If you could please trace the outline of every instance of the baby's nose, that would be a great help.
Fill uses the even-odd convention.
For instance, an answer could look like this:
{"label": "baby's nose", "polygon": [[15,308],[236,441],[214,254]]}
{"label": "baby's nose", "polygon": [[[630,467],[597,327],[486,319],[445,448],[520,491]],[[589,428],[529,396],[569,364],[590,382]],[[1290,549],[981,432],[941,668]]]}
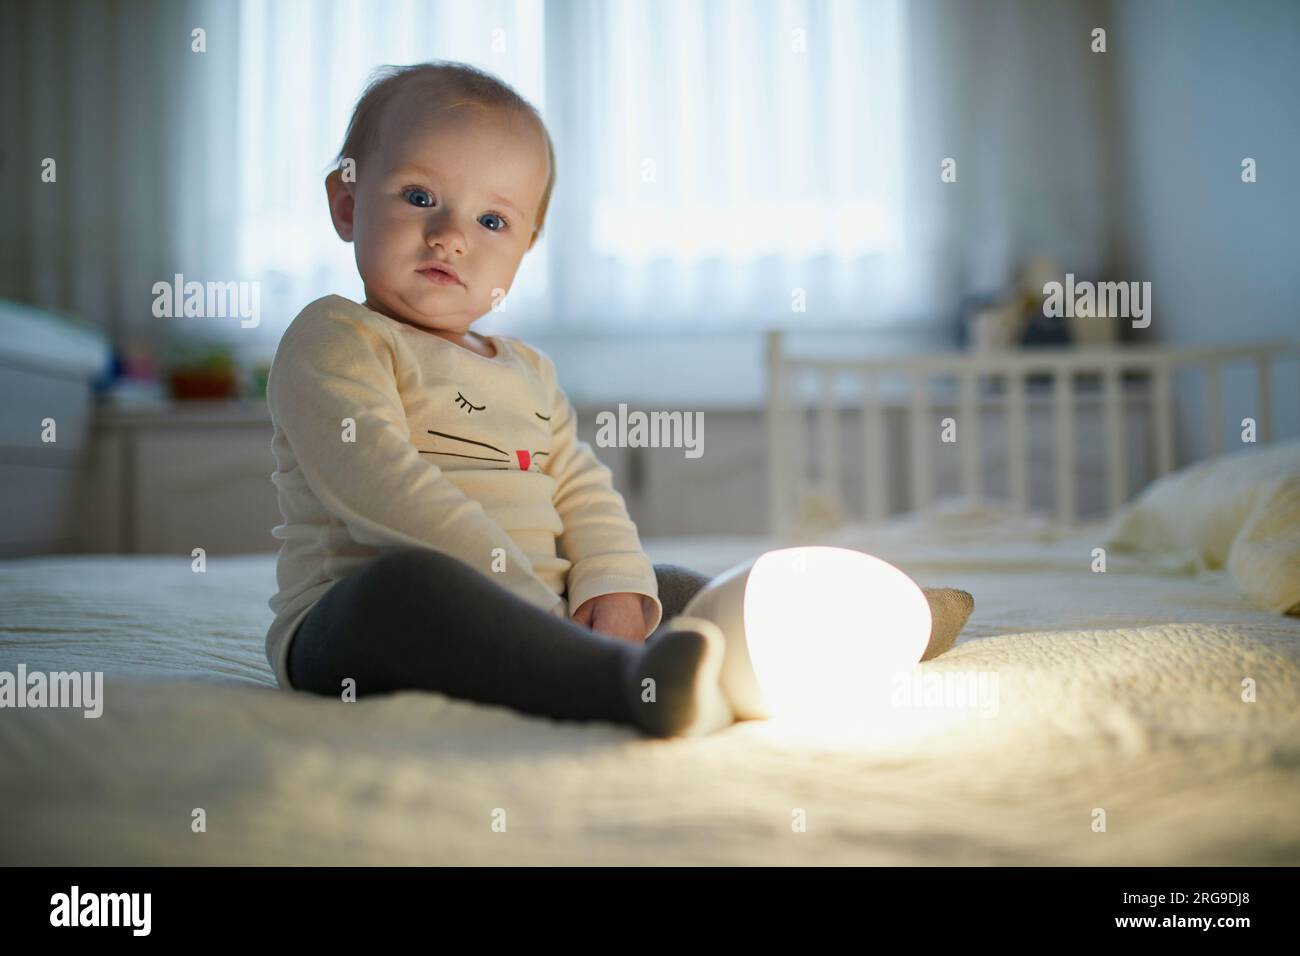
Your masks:
{"label": "baby's nose", "polygon": [[530,452],[526,450],[517,450],[516,453],[521,470],[528,470],[530,466]]}

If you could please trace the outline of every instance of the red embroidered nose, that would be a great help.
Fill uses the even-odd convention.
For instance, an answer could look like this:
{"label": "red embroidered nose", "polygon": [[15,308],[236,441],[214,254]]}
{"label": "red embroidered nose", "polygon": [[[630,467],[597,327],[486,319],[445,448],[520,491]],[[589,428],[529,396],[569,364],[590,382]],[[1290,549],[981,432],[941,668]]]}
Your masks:
{"label": "red embroidered nose", "polygon": [[521,470],[528,470],[530,466],[530,452],[525,450],[517,450],[516,453]]}

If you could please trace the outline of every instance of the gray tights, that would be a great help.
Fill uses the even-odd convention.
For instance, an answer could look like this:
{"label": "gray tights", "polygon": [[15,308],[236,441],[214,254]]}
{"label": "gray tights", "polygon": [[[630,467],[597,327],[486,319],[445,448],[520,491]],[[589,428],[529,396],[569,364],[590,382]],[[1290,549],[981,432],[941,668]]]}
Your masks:
{"label": "gray tights", "polygon": [[[644,646],[601,634],[549,613],[515,595],[478,570],[440,551],[411,548],[386,552],[334,584],[306,616],[291,641],[287,667],[293,689],[340,697],[344,678],[354,678],[357,697],[409,689],[435,691],[455,698],[510,707],[522,712],[564,720],[600,720],[636,724],[625,676]],[[668,564],[656,564],[655,569],[664,616],[656,636],[710,578],[696,572]]]}

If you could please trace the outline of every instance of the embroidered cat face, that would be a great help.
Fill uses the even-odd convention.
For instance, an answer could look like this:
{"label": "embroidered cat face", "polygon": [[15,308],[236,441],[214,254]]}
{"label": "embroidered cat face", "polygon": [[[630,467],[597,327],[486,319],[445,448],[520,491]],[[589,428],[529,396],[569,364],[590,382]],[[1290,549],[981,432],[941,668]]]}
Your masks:
{"label": "embroidered cat face", "polygon": [[[458,389],[453,404],[468,417],[487,415],[482,428],[432,429],[424,429],[435,448],[419,448],[421,454],[434,455],[440,466],[454,470],[480,469],[533,471],[540,473],[545,469],[543,459],[551,453],[537,448],[504,448],[478,437],[487,431],[489,438],[492,422],[486,402],[475,402],[462,389]],[[534,411],[534,423],[540,427],[528,429],[530,439],[536,437],[536,444],[543,444],[550,436],[550,416]]]}

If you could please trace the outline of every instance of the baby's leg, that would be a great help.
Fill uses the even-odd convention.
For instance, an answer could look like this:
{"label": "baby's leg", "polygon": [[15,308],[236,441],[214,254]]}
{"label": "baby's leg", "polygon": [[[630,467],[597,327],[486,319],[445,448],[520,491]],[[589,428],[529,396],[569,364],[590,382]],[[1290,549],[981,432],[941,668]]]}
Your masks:
{"label": "baby's leg", "polygon": [[659,597],[663,610],[661,626],[666,624],[673,618],[680,614],[687,604],[711,579],[703,574],[681,566],[665,563],[654,564]]}
{"label": "baby's leg", "polygon": [[[465,700],[507,706],[523,712],[564,720],[603,720],[635,724],[660,737],[707,732],[702,723],[703,711],[713,706],[721,653],[721,635],[684,627],[658,634],[652,647],[612,638],[559,618],[514,595],[485,574],[448,555],[428,549],[400,549],[379,556],[332,586],[307,616],[291,641],[288,664],[292,687],[336,697],[346,677],[355,680],[357,697],[408,689],[434,691]],[[642,681],[647,675],[656,678],[654,702],[644,701]]]}

